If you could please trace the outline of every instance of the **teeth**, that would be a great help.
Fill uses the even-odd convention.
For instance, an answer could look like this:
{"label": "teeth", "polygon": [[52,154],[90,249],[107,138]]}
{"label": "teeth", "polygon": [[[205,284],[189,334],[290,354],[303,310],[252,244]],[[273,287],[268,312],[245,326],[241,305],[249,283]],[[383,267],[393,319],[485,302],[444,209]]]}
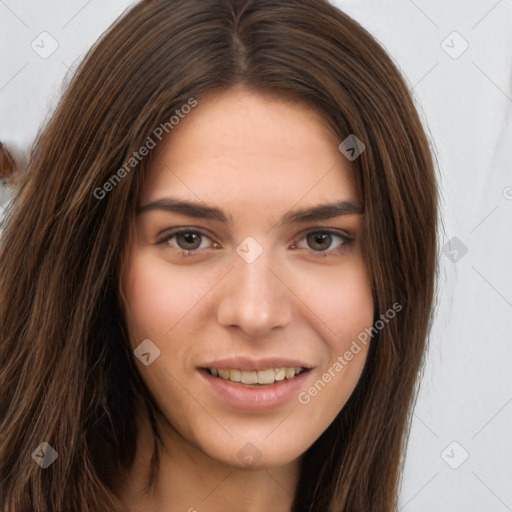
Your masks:
{"label": "teeth", "polygon": [[268,385],[285,379],[291,379],[296,375],[302,373],[302,368],[298,367],[282,367],[278,368],[272,368],[255,371],[244,371],[237,369],[221,369],[209,368],[208,370],[212,376],[217,376],[225,380],[229,380],[233,382],[239,382],[250,385]]}
{"label": "teeth", "polygon": [[285,379],[286,373],[286,369],[284,368],[277,368],[273,371],[275,371],[275,375],[274,377],[276,381],[281,381]]}
{"label": "teeth", "polygon": [[229,380],[233,381],[234,382],[240,382],[241,380],[241,371],[236,369],[232,369],[234,370],[229,370]]}
{"label": "teeth", "polygon": [[258,383],[257,371],[241,371],[241,382],[245,384],[254,384]]}
{"label": "teeth", "polygon": [[226,380],[228,380],[230,376],[230,371],[225,369],[219,369],[218,372],[218,376],[223,379]]}
{"label": "teeth", "polygon": [[294,377],[295,373],[295,368],[287,368],[286,371],[285,375],[287,379],[290,379]]}
{"label": "teeth", "polygon": [[267,369],[265,370],[259,370],[257,373],[258,380],[258,384],[270,384],[274,383],[275,379],[274,374],[274,370],[272,369]]}

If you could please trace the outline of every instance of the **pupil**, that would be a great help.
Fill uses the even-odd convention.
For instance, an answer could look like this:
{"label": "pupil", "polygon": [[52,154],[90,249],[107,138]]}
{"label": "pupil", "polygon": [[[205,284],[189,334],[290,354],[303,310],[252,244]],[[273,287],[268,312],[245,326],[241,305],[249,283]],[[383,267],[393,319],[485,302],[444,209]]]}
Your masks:
{"label": "pupil", "polygon": [[[331,234],[313,234],[308,236],[308,241],[312,249],[317,250],[327,249],[331,243]],[[327,242],[327,244],[324,243]]]}
{"label": "pupil", "polygon": [[[199,239],[198,235],[194,233],[186,233],[184,234],[180,234],[178,237],[178,241],[181,237],[181,240],[185,242],[184,243],[185,247],[181,247],[188,250],[189,249],[194,249],[198,247],[197,243]],[[188,244],[196,245],[193,247],[187,247],[187,243]],[[183,244],[179,244],[180,246]]]}

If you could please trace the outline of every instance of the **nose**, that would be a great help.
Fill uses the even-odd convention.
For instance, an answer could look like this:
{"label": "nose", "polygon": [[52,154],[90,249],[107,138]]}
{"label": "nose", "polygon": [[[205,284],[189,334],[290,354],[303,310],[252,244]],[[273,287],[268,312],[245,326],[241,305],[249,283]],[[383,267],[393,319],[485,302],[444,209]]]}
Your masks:
{"label": "nose", "polygon": [[283,278],[276,269],[268,252],[264,251],[255,261],[249,263],[235,253],[234,258],[234,266],[223,281],[223,285],[219,291],[221,295],[218,303],[217,316],[218,322],[225,327],[238,327],[246,334],[250,336],[264,336],[273,329],[279,327],[286,327],[292,320],[292,293],[285,283]]}

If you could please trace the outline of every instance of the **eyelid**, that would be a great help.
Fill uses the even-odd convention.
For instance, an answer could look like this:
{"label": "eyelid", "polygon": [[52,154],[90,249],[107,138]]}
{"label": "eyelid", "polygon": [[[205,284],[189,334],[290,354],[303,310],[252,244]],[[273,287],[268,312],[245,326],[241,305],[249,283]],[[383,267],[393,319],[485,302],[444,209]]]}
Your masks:
{"label": "eyelid", "polygon": [[[308,235],[318,233],[332,235],[340,237],[344,242],[333,249],[328,249],[324,251],[317,251],[307,248],[313,254],[326,256],[329,255],[336,255],[338,251],[343,249],[356,239],[342,230],[330,228],[320,228],[310,228],[297,235],[292,243],[294,249],[297,248],[297,243],[305,240]],[[212,238],[203,228],[192,226],[181,226],[164,231],[164,234],[159,236],[156,243],[162,245],[168,242],[173,237],[182,233],[197,233],[213,242],[213,244],[221,245]],[[176,247],[175,249],[185,255],[191,255],[200,254],[202,251],[198,249],[193,249],[189,250]],[[211,246],[207,248],[213,248]]]}
{"label": "eyelid", "polygon": [[[337,236],[341,238],[343,242],[333,249],[328,249],[324,251],[316,251],[312,249],[309,249],[312,253],[323,254],[323,255],[334,254],[336,251],[341,249],[355,240],[353,236],[349,235],[341,230],[330,228],[312,228],[314,229],[309,229],[303,232],[298,236],[296,240],[303,241],[308,235],[317,233],[321,234],[325,234]],[[293,242],[294,248],[297,246],[297,242]]]}
{"label": "eyelid", "polygon": [[[183,226],[169,229],[164,231],[163,234],[159,235],[157,239],[157,244],[163,244],[167,242],[172,238],[177,235],[184,233],[197,233],[204,237],[208,238],[210,240],[214,243],[217,243],[213,238],[207,231],[202,228],[197,227],[193,226]],[[192,250],[187,250],[179,248],[176,249],[187,253],[198,252],[198,249]]]}
{"label": "eyelid", "polygon": [[339,236],[343,238],[352,240],[355,238],[346,230],[338,228],[318,227],[314,227],[312,228],[308,228],[299,233],[295,238],[303,238],[310,234],[314,233],[318,233],[331,234]]}

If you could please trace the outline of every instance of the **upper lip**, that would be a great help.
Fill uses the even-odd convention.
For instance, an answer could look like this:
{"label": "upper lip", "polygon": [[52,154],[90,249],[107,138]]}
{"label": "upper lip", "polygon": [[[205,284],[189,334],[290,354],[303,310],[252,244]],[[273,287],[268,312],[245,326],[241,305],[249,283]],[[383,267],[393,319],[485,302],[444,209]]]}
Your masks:
{"label": "upper lip", "polygon": [[305,362],[297,359],[293,359],[282,357],[271,357],[259,359],[255,359],[244,357],[234,357],[208,362],[200,365],[199,368],[232,369],[238,369],[244,371],[254,371],[272,368],[289,367],[298,367],[307,369],[311,369],[313,367]]}

